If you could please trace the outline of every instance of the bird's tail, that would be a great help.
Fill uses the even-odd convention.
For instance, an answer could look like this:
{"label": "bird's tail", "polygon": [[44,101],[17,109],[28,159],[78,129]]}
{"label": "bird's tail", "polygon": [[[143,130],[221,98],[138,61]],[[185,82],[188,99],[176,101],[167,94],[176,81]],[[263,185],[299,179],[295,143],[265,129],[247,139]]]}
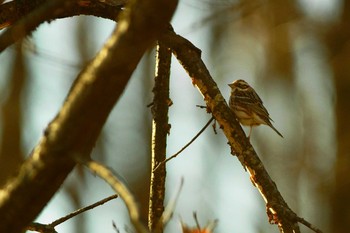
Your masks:
{"label": "bird's tail", "polygon": [[277,133],[277,134],[283,138],[282,134],[271,124],[268,125]]}

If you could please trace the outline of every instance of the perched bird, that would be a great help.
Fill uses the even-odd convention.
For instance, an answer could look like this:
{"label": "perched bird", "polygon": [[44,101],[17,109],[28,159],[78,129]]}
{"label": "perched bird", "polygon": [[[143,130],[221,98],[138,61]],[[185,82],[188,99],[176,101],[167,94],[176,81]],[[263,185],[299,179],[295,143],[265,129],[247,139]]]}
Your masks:
{"label": "perched bird", "polygon": [[267,109],[263,106],[263,102],[255,91],[248,83],[243,80],[237,80],[232,83],[228,84],[231,88],[231,93],[229,101],[229,105],[231,109],[235,114],[238,120],[241,124],[246,126],[250,126],[250,129],[248,138],[250,138],[253,126],[257,126],[263,124],[270,126],[275,132],[283,138],[282,134],[272,125],[271,121],[273,121],[269,116]]}

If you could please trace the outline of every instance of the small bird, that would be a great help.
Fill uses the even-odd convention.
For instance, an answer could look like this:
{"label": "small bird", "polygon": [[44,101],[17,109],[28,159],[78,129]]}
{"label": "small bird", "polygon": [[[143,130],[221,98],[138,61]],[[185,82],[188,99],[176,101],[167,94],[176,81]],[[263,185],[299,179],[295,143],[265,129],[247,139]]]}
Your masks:
{"label": "small bird", "polygon": [[232,83],[228,84],[231,88],[231,93],[229,101],[229,105],[231,109],[235,114],[238,120],[241,124],[246,126],[250,126],[250,129],[248,139],[250,139],[251,134],[253,126],[257,126],[262,124],[270,126],[277,134],[283,138],[282,134],[272,125],[271,121],[273,121],[269,116],[267,109],[263,106],[263,102],[255,91],[248,83],[243,80],[237,80]]}

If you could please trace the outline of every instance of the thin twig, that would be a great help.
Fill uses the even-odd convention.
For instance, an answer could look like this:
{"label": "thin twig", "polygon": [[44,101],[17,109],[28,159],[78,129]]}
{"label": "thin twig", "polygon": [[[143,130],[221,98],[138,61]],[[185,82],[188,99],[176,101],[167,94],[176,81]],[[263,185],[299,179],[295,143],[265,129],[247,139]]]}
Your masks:
{"label": "thin twig", "polygon": [[84,212],[94,208],[98,206],[102,205],[109,201],[117,198],[119,196],[116,194],[114,194],[93,204],[90,205],[75,211],[63,217],[56,220],[49,224],[33,223],[32,223],[28,226],[27,230],[42,232],[56,232],[54,228],[55,227],[60,224]]}
{"label": "thin twig", "polygon": [[120,233],[119,229],[113,220],[112,223],[113,229],[117,232],[115,233]]}
{"label": "thin twig", "polygon": [[193,217],[194,219],[198,230],[200,231],[201,229],[198,219],[197,214],[196,212],[193,212]]}
{"label": "thin twig", "polygon": [[200,131],[191,139],[189,143],[188,143],[176,153],[170,157],[163,161],[159,163],[153,171],[156,171],[159,167],[163,165],[172,159],[176,157],[190,145],[199,137],[210,124],[214,119],[214,117],[212,117]]}
{"label": "thin twig", "polygon": [[297,217],[297,221],[301,223],[312,230],[317,233],[322,233],[322,231],[316,227],[314,226],[310,223],[304,219],[300,217]]}
{"label": "thin twig", "polygon": [[119,196],[116,194],[110,196],[95,203],[85,207],[77,210],[63,217],[56,220],[49,224],[49,225],[54,226],[56,226],[79,214],[94,208],[100,205],[102,205],[109,201],[117,198]]}
{"label": "thin twig", "polygon": [[196,105],[196,107],[201,108],[207,108],[207,106],[203,105]]}

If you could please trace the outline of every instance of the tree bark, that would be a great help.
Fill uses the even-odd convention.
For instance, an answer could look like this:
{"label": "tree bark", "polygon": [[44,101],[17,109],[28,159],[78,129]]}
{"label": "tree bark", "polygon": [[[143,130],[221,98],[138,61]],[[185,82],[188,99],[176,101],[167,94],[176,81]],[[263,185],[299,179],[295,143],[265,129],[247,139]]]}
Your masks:
{"label": "tree bark", "polygon": [[154,232],[157,230],[158,233],[164,232],[160,222],[164,207],[166,173],[166,166],[161,166],[156,170],[157,165],[166,159],[167,134],[169,133],[170,127],[168,123],[168,112],[170,103],[169,92],[170,67],[171,61],[171,50],[165,46],[160,42],[158,42],[157,53],[155,84],[153,91],[154,93],[154,97],[152,109],[153,119],[152,142],[152,155],[151,178],[150,194],[148,222],[150,231]]}

